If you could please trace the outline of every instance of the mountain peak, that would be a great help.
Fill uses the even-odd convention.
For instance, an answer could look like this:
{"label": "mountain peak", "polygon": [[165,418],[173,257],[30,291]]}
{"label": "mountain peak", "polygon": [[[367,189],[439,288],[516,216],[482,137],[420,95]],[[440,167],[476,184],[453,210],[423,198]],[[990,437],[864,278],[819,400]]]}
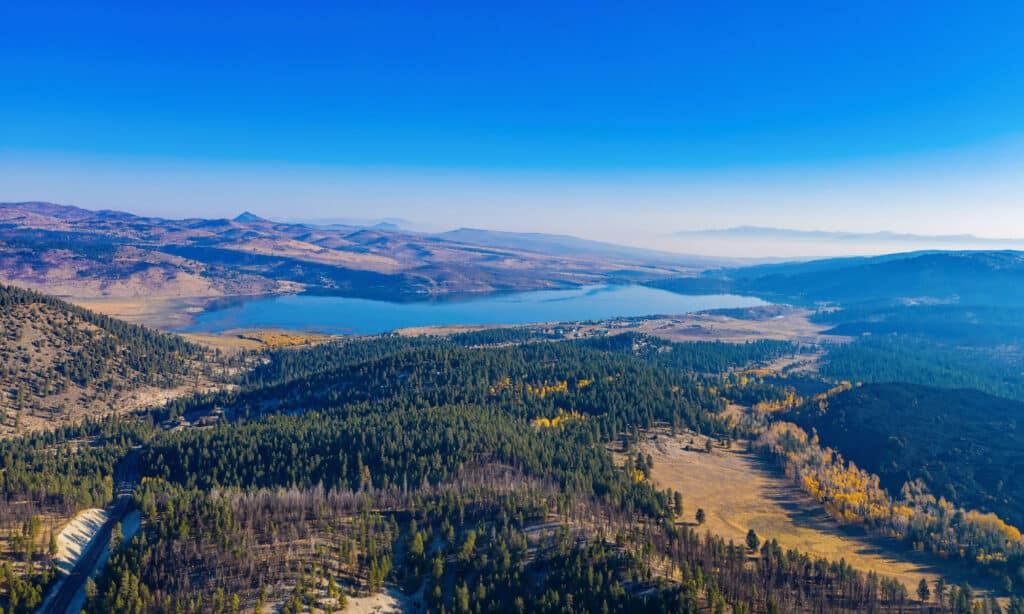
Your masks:
{"label": "mountain peak", "polygon": [[244,212],[235,217],[232,221],[245,223],[256,222],[262,222],[267,220],[254,214],[249,211],[244,211]]}

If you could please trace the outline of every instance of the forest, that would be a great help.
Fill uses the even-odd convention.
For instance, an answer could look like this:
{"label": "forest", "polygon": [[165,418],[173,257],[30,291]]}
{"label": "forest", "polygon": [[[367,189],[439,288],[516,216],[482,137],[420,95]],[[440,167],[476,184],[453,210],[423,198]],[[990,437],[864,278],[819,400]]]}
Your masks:
{"label": "forest", "polygon": [[[437,612],[516,611],[585,612],[614,611],[871,611],[915,607],[916,600],[898,583],[779,548],[769,541],[755,548],[722,542],[676,522],[677,494],[658,490],[645,478],[646,458],[616,464],[608,447],[626,447],[644,429],[657,423],[723,437],[739,437],[738,426],[723,418],[722,388],[735,387],[731,395],[754,385],[739,375],[721,376],[800,349],[787,343],[674,345],[629,334],[609,339],[553,342],[487,331],[444,339],[385,337],[282,352],[244,377],[238,390],[173,402],[166,411],[179,416],[218,408],[231,420],[209,428],[156,434],[142,450],[143,483],[135,500],[153,524],[115,558],[89,603],[90,612],[122,607],[131,611],[226,611],[280,601],[288,611],[341,609],[342,603],[395,581],[426,609]],[[970,592],[953,587],[948,608],[967,612]],[[181,584],[174,574],[181,559],[200,571]]]}
{"label": "forest", "polygon": [[835,344],[829,348],[820,370],[821,375],[828,378],[877,383],[909,383],[951,389],[971,388],[993,395],[1024,401],[1024,384],[1019,376],[1024,358],[1011,348],[1000,350],[995,348],[952,345],[922,338],[896,334],[863,336],[848,344]]}
{"label": "forest", "polygon": [[820,445],[818,440],[792,423],[776,421],[759,438],[754,446],[762,454],[777,461],[791,478],[807,493],[823,504],[828,514],[841,524],[859,525],[876,534],[901,540],[915,550],[928,552],[940,559],[958,559],[999,579],[1003,591],[1011,594],[1024,579],[1024,542],[1020,531],[994,514],[960,508],[942,498],[936,498],[921,481],[907,482],[896,497],[879,485],[879,477],[846,460],[835,450]]}
{"label": "forest", "polygon": [[[888,528],[904,503],[891,497],[872,475],[836,462],[793,461],[827,454],[806,436],[798,451],[764,440],[780,423],[734,419],[725,411],[729,402],[755,406],[761,416],[797,416],[805,404],[838,403],[853,388],[780,376],[763,367],[773,360],[809,350],[794,343],[766,341],[738,344],[699,342],[678,344],[631,333],[569,341],[535,330],[510,329],[434,337],[381,336],[267,351],[233,376],[231,388],[177,398],[149,413],[101,419],[0,441],[5,513],[20,536],[11,574],[0,585],[1,602],[9,612],[31,612],[54,577],[44,535],[30,535],[35,519],[110,503],[118,466],[131,454],[141,475],[131,503],[144,516],[143,528],[133,539],[118,543],[104,573],[89,589],[85,611],[169,612],[281,611],[342,611],[346,603],[397,585],[410,607],[432,612],[802,612],[912,611],[921,607],[956,612],[996,609],[966,586],[926,586],[928,598],[893,580],[789,550],[754,534],[740,545],[704,533],[682,516],[687,493],[660,489],[648,478],[653,460],[635,452],[640,436],[654,426],[728,440],[762,438],[761,447],[819,485],[836,483],[875,494],[862,509],[839,490],[818,497],[840,520],[883,505]],[[977,544],[969,553],[1008,578],[1007,595],[1015,594],[1019,551],[993,541],[1002,529],[958,500],[963,517],[955,546]],[[836,466],[862,482],[837,480],[809,470]],[[927,526],[916,533],[904,526],[906,539],[929,543]],[[178,429],[181,420],[207,426]]]}
{"label": "forest", "polygon": [[830,397],[826,411],[816,405],[802,407],[793,413],[792,419],[807,431],[814,430],[824,444],[843,451],[845,457],[881,478],[881,486],[892,492],[899,492],[904,483],[920,480],[934,493],[960,506],[995,513],[1015,526],[1024,526],[1024,487],[1016,477],[1024,467],[1024,444],[1017,426],[1024,417],[1024,403],[993,396],[972,390],[950,390],[907,384],[870,384]]}

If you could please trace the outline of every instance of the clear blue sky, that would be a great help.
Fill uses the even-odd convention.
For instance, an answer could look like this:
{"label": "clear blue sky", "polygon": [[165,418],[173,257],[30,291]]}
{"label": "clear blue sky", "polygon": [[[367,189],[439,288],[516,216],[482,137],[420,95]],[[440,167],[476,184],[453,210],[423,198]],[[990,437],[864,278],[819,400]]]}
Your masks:
{"label": "clear blue sky", "polygon": [[[0,10],[0,153],[0,200],[39,198],[165,214],[232,213],[242,208],[276,216],[398,216],[449,225],[473,224],[520,228],[526,215],[549,230],[572,230],[567,220],[591,213],[613,219],[621,210],[643,216],[651,226],[696,227],[743,223],[911,230],[928,202],[947,214],[987,207],[994,219],[1024,205],[1018,174],[1024,125],[1024,2],[950,2],[430,2],[265,3],[101,3],[81,2],[7,2]],[[854,219],[848,211],[859,198],[892,218]],[[595,224],[576,233],[607,237],[613,229]],[[997,235],[1003,224],[981,227],[973,231]]]}

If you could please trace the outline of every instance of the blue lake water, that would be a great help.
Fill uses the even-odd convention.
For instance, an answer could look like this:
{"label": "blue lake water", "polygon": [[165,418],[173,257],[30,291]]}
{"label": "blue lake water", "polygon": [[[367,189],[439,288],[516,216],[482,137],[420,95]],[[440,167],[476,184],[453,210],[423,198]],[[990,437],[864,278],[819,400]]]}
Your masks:
{"label": "blue lake water", "polygon": [[198,314],[193,324],[181,330],[189,332],[218,332],[238,328],[272,328],[328,333],[375,334],[405,327],[462,324],[520,324],[544,322],[592,320],[652,315],[680,314],[711,309],[760,306],[767,303],[757,298],[733,295],[684,295],[642,286],[605,285],[563,290],[538,291],[484,296],[472,299],[424,302],[395,302],[330,296],[292,295],[251,300]]}

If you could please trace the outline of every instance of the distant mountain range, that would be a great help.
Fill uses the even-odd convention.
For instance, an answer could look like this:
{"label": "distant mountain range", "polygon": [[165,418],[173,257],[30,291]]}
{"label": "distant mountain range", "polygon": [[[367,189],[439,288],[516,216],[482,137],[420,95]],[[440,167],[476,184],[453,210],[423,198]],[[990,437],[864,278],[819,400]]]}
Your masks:
{"label": "distant mountain range", "polygon": [[[0,281],[72,299],[188,299],[190,307],[216,298],[301,292],[413,301],[470,294],[574,287],[608,283],[639,283],[687,293],[732,293],[758,296],[774,302],[810,305],[821,303],[849,305],[907,302],[1003,305],[1024,305],[1024,256],[1020,251],[918,250],[871,257],[848,257],[738,267],[739,260],[685,255],[587,240],[569,236],[463,228],[437,234],[409,232],[383,225],[365,226],[295,224],[272,221],[247,211],[231,219],[165,219],[112,211],[95,211],[49,203],[0,203]],[[857,237],[908,237],[891,233],[810,233],[772,229],[747,228],[708,232],[770,236],[777,243],[786,243],[779,237],[812,235],[832,242],[857,241]],[[947,239],[968,242],[967,235]]]}
{"label": "distant mountain range", "polygon": [[74,299],[208,298],[302,292],[407,300],[463,294],[575,287],[603,283],[639,283],[690,274],[728,262],[724,259],[710,259],[637,249],[563,236],[506,233],[465,229],[435,235],[405,231],[385,222],[367,226],[336,224],[307,224],[276,222],[247,211],[231,219],[165,219],[112,211],[94,211],[49,202],[0,203],[0,281]]}
{"label": "distant mountain range", "polygon": [[931,250],[870,257],[846,257],[705,271],[700,277],[653,281],[651,285],[685,293],[732,293],[754,295],[771,301],[807,305],[826,303],[847,307],[904,304],[947,304],[1005,306],[1024,306],[1024,252],[1008,250],[996,251],[937,251]]}
{"label": "distant mountain range", "polygon": [[682,252],[750,258],[767,257],[794,259],[806,259],[843,256],[864,256],[924,250],[969,250],[1024,249],[1024,238],[986,238],[968,234],[948,235],[926,235],[884,231],[872,232],[850,232],[815,230],[804,230],[751,226],[741,226],[724,229],[678,231],[659,238],[660,247]]}
{"label": "distant mountain range", "polygon": [[416,224],[405,219],[392,217],[376,218],[348,217],[336,217],[296,218],[274,218],[274,221],[281,223],[323,227],[357,227],[381,229],[393,231],[420,231]]}
{"label": "distant mountain range", "polygon": [[472,228],[462,228],[433,235],[439,238],[460,243],[486,245],[493,247],[534,252],[562,256],[581,256],[642,261],[652,263],[707,267],[715,267],[727,263],[730,259],[676,253],[621,245],[578,238],[573,236],[538,233],[526,233],[488,230]]}
{"label": "distant mountain range", "polygon": [[977,244],[1003,244],[1012,243],[1024,246],[1024,238],[984,238],[969,234],[947,235],[923,235],[882,231],[862,233],[834,231],[787,229],[781,228],[750,226],[739,226],[724,229],[690,230],[676,232],[673,236],[682,237],[751,238],[781,240],[806,240],[817,241],[822,240],[892,242],[919,242],[930,243],[935,242]]}

